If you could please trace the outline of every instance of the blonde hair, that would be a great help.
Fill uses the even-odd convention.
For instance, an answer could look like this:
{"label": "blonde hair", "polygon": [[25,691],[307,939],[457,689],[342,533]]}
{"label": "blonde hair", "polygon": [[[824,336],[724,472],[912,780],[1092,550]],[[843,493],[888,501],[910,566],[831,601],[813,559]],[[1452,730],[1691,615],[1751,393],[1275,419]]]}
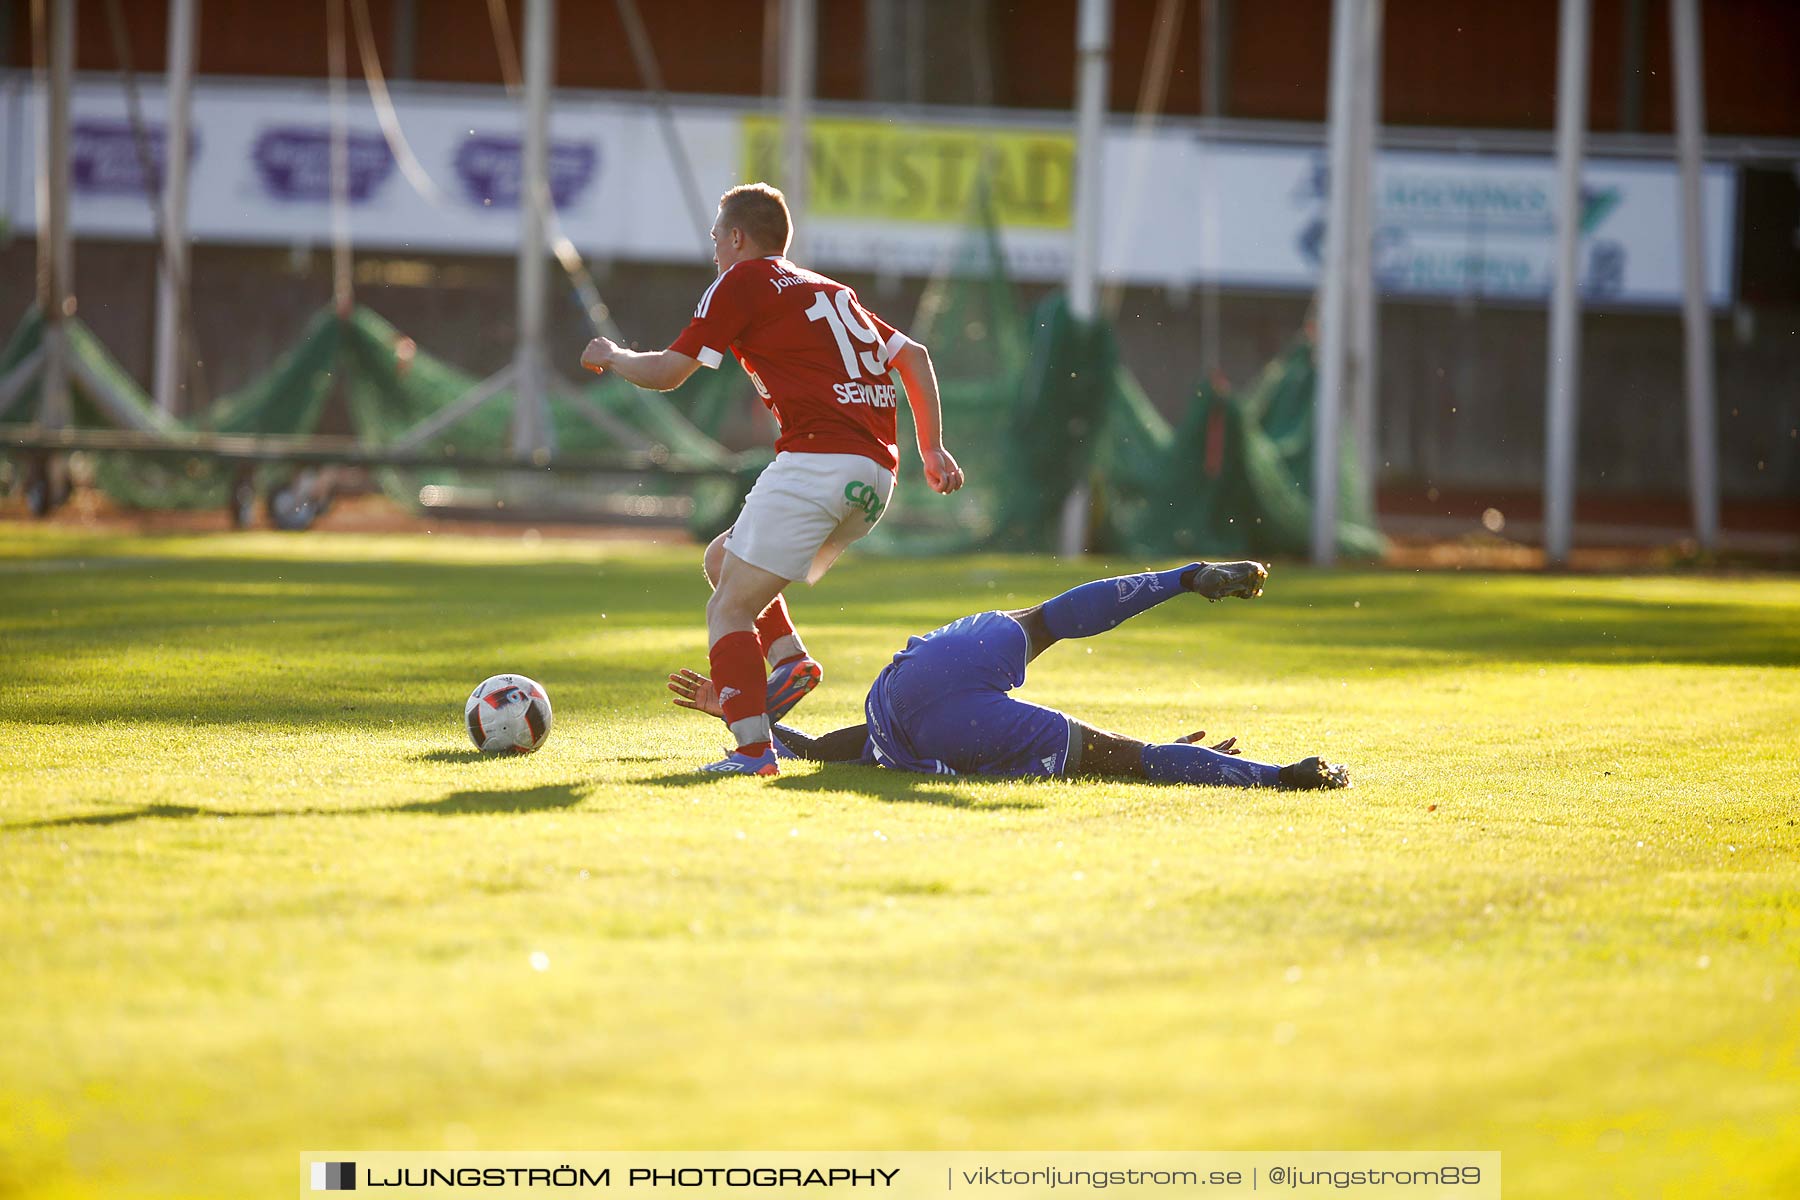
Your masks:
{"label": "blonde hair", "polygon": [[763,181],[736,186],[724,193],[720,202],[720,219],[726,228],[738,228],[760,246],[784,254],[792,238],[792,223],[783,192]]}

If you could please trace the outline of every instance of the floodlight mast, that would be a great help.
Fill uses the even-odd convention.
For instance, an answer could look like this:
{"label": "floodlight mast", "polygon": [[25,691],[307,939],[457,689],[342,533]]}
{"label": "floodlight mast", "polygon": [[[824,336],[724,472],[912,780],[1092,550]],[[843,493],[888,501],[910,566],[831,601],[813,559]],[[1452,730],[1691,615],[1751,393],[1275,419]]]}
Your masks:
{"label": "floodlight mast", "polygon": [[1578,248],[1580,220],[1580,172],[1585,128],[1588,82],[1589,0],[1562,0],[1557,93],[1556,157],[1558,174],[1553,212],[1557,239],[1551,308],[1550,351],[1548,368],[1544,505],[1544,545],[1546,565],[1561,566],[1568,562],[1572,539],[1575,461],[1579,398],[1580,315]]}
{"label": "floodlight mast", "polygon": [[[1221,291],[1216,272],[1220,256],[1220,222],[1216,204],[1201,211],[1201,238],[1203,259],[1209,266],[1200,283],[1200,339],[1202,372],[1209,379],[1221,371]],[[1210,124],[1225,115],[1226,80],[1229,58],[1225,51],[1229,28],[1226,0],[1201,0],[1201,59],[1200,68],[1202,116]],[[1203,158],[1208,173],[1217,171],[1216,158],[1211,152],[1211,132],[1208,128],[1208,153]]]}
{"label": "floodlight mast", "polygon": [[327,22],[328,88],[330,112],[330,203],[333,271],[333,304],[339,320],[349,320],[354,310],[354,297],[349,180],[349,136],[346,86],[347,58],[345,27],[345,0],[326,0]]}
{"label": "floodlight mast", "polygon": [[783,0],[781,12],[782,34],[782,188],[792,220],[793,236],[790,255],[801,255],[809,197],[808,133],[815,82],[817,21],[815,0]]}
{"label": "floodlight mast", "polygon": [[1348,259],[1349,387],[1364,510],[1373,518],[1376,512],[1379,471],[1380,398],[1378,362],[1378,293],[1373,270],[1374,219],[1376,207],[1382,65],[1381,48],[1385,0],[1362,0],[1357,22],[1357,73],[1353,104],[1350,239]]}
{"label": "floodlight mast", "polygon": [[1081,0],[1078,28],[1077,135],[1074,204],[1074,226],[1068,282],[1071,315],[1084,322],[1093,320],[1096,314],[1099,235],[1103,161],[1104,122],[1108,84],[1111,0]]}
{"label": "floodlight mast", "polygon": [[553,68],[551,45],[556,17],[554,0],[526,0],[523,75],[526,126],[521,151],[519,197],[521,219],[517,274],[517,311],[518,329],[513,368],[515,395],[512,426],[513,451],[520,458],[540,459],[554,450],[546,398],[546,363],[544,341],[546,311],[546,222],[551,199],[548,184],[548,117]]}
{"label": "floodlight mast", "polygon": [[65,318],[74,312],[72,242],[69,224],[70,126],[70,90],[73,71],[76,9],[75,0],[53,0],[43,11],[49,20],[48,74],[49,80],[45,136],[40,179],[39,306],[44,320],[43,351],[39,424],[48,429],[64,429],[72,419]]}
{"label": "floodlight mast", "polygon": [[1707,298],[1703,216],[1702,141],[1705,132],[1701,35],[1696,0],[1674,0],[1670,9],[1675,62],[1676,137],[1680,176],[1683,264],[1683,300],[1690,493],[1696,540],[1702,551],[1716,550],[1720,536],[1716,425],[1711,318]]}
{"label": "floodlight mast", "polygon": [[169,0],[167,85],[168,124],[163,160],[162,224],[163,242],[159,264],[154,391],[158,408],[165,413],[175,412],[186,375],[182,340],[184,285],[188,272],[188,182],[189,136],[196,11],[200,0]]}
{"label": "floodlight mast", "polygon": [[[1086,323],[1096,319],[1098,303],[1098,258],[1103,159],[1104,125],[1108,86],[1111,15],[1111,0],[1081,0],[1077,29],[1077,74],[1076,148],[1072,240],[1067,287],[1070,313],[1078,321]],[[1069,558],[1084,552],[1092,489],[1086,479],[1076,481],[1065,501],[1059,521],[1058,551]]]}
{"label": "floodlight mast", "polygon": [[1317,380],[1314,409],[1313,476],[1311,559],[1316,566],[1334,565],[1337,545],[1340,416],[1347,375],[1346,352],[1350,338],[1348,300],[1350,279],[1351,195],[1357,181],[1353,170],[1357,42],[1360,4],[1358,0],[1334,0],[1328,134],[1327,214],[1324,259],[1318,310]]}

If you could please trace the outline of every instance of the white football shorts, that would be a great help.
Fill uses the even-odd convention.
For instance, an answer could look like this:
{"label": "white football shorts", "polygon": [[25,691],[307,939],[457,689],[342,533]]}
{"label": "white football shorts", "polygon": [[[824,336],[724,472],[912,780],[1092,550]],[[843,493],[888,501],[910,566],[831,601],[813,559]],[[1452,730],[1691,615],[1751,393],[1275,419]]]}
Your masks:
{"label": "white football shorts", "polygon": [[782,451],[758,477],[724,543],[725,549],[748,563],[792,581],[817,582],[846,547],[869,532],[887,507],[895,484],[894,473],[862,455]]}

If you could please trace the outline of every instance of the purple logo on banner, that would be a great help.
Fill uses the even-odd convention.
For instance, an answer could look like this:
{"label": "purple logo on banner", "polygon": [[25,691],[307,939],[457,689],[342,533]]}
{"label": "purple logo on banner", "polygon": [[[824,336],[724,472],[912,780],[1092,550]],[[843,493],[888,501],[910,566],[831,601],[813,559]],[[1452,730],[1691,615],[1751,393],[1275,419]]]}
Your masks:
{"label": "purple logo on banner", "polygon": [[[161,125],[144,125],[142,149],[129,121],[101,119],[81,119],[73,122],[70,154],[72,186],[75,193],[91,195],[143,195],[147,191],[160,192],[165,169],[167,135]],[[190,132],[189,165],[198,156],[200,143],[198,132]],[[145,157],[149,160],[152,177],[148,190],[145,181]]]}
{"label": "purple logo on banner", "polygon": [[[274,199],[285,201],[328,201],[331,193],[331,134],[326,127],[276,126],[261,132],[251,153],[265,192]],[[392,153],[381,135],[352,133],[347,136],[347,190],[350,203],[366,202],[394,170]]]}
{"label": "purple logo on banner", "polygon": [[[477,206],[516,209],[520,201],[521,142],[517,137],[479,134],[466,137],[458,152],[454,165],[467,197]],[[585,142],[552,142],[548,157],[548,180],[553,206],[561,210],[574,202],[591,181],[597,166],[599,154],[594,144]]]}

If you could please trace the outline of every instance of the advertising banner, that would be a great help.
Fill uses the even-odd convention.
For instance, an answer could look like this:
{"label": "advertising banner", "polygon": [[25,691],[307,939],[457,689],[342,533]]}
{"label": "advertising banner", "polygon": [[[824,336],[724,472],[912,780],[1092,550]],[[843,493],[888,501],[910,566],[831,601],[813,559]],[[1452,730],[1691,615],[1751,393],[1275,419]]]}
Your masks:
{"label": "advertising banner", "polygon": [[[815,118],[809,129],[810,189],[807,194],[809,214],[822,219],[848,218],[961,226],[981,211],[983,187],[990,207],[1002,226],[1067,230],[1072,225],[1074,138],[1068,131],[908,124],[879,119]],[[743,118],[743,179],[781,182],[782,129],[779,118],[757,114]]]}
{"label": "advertising banner", "polygon": [[[347,106],[347,195],[351,236],[358,249],[511,253],[517,248],[523,120],[518,105],[496,92],[475,93],[425,92],[407,95],[396,105],[402,129],[428,180],[423,190],[401,171],[365,94]],[[189,226],[195,242],[316,244],[329,239],[331,224],[331,111],[323,92],[308,85],[251,86],[202,82],[194,90]],[[550,121],[549,190],[561,224],[582,248],[611,257],[700,260],[705,229],[695,227],[646,109],[632,104],[560,104]],[[146,156],[160,182],[165,132],[163,97],[157,88],[144,88],[140,126],[134,127],[120,88],[84,83],[72,99],[72,220],[77,236],[150,237],[154,222],[142,187]],[[697,117],[688,136],[717,166],[711,183],[728,187],[735,144],[729,122],[712,117],[722,136],[707,137],[708,118]],[[8,217],[21,232],[36,227],[32,189],[6,189],[16,208]],[[42,106],[32,93],[20,110],[27,124],[22,164],[30,171]]]}
{"label": "advertising banner", "polygon": [[[799,254],[825,270],[923,274],[946,268],[978,244],[981,221],[997,220],[1008,273],[1021,280],[1057,281],[1068,270],[1075,147],[1070,129],[997,121],[899,121],[831,111],[811,122],[808,205]],[[1324,246],[1327,178],[1322,147],[1210,141],[1176,128],[1139,135],[1121,123],[1106,133],[1100,270],[1108,281],[1186,288],[1206,283],[1269,290],[1309,290],[1316,285]],[[551,121],[549,186],[560,230],[588,257],[703,264],[711,257],[706,234],[719,193],[739,181],[781,178],[780,122],[771,114],[722,103],[678,105],[672,125],[694,168],[697,195],[683,189],[663,124],[649,104],[588,94],[558,96]],[[521,104],[497,89],[420,87],[396,95],[397,120],[425,175],[402,171],[366,95],[354,90],[346,111],[350,237],[361,252],[515,253],[519,231]],[[1539,303],[1549,294],[1554,248],[1554,162],[1547,156],[1384,151],[1375,167],[1375,265],[1384,294]],[[314,246],[331,232],[331,108],[317,83],[250,84],[201,80],[194,90],[189,226],[194,241]],[[1681,291],[1676,170],[1668,160],[1590,160],[1583,169],[1580,258],[1584,299],[1591,304],[1677,306]],[[165,161],[164,97],[147,86],[136,124],[116,83],[83,80],[72,101],[72,221],[77,237],[151,238],[155,227],[144,187],[159,188]],[[0,194],[8,229],[24,235],[35,229],[36,144],[43,104],[25,75],[10,74],[0,139],[8,179]],[[1703,178],[1708,297],[1715,307],[1731,303],[1736,171],[1715,163]]]}
{"label": "advertising banner", "polygon": [[[1323,148],[1206,142],[1175,132],[1135,141],[1125,133],[1107,143],[1108,178],[1147,181],[1112,190],[1102,260],[1109,270],[1143,283],[1161,277],[1176,287],[1202,281],[1258,288],[1311,289],[1317,282],[1324,251],[1328,172]],[[1543,302],[1550,292],[1555,249],[1555,163],[1550,157],[1387,151],[1378,156],[1375,172],[1374,261],[1378,287],[1384,294]],[[1681,298],[1678,175],[1672,162],[1592,158],[1583,167],[1578,259],[1585,302],[1676,307]],[[1703,171],[1703,207],[1708,299],[1716,307],[1730,303],[1736,185],[1734,168],[1714,164]]]}

